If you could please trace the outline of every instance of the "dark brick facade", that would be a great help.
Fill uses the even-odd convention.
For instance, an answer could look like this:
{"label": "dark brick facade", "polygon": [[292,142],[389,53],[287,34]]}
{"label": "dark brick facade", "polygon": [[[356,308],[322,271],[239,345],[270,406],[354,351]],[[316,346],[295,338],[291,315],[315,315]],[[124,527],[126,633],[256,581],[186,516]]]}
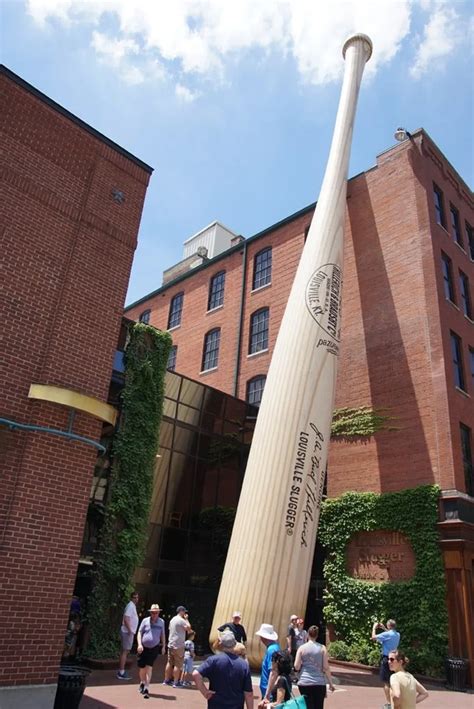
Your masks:
{"label": "dark brick facade", "polygon": [[[124,302],[150,168],[89,127],[2,67],[0,77],[3,110],[1,116],[2,176],[0,274],[1,330],[0,387],[0,417],[22,423],[66,429],[69,412],[63,406],[27,399],[30,383],[61,386],[106,401]],[[0,651],[0,685],[52,683],[56,681],[78,561],[96,454],[92,447],[42,433],[11,431],[0,426],[0,537],[2,632],[2,647]],[[98,441],[102,422],[78,412],[73,431]],[[113,190],[120,190],[126,199],[121,204],[113,198]]]}

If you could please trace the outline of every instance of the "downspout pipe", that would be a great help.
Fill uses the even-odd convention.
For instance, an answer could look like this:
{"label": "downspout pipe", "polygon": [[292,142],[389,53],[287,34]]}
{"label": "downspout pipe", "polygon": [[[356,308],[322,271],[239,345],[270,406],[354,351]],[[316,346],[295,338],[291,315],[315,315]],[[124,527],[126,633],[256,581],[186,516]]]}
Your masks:
{"label": "downspout pipe", "polygon": [[243,323],[245,300],[247,269],[247,240],[245,240],[243,244],[242,282],[241,287],[240,309],[238,325],[238,337],[236,355],[236,360],[234,369],[233,394],[236,398],[238,395],[238,388],[240,369],[240,362],[242,345],[243,329]]}

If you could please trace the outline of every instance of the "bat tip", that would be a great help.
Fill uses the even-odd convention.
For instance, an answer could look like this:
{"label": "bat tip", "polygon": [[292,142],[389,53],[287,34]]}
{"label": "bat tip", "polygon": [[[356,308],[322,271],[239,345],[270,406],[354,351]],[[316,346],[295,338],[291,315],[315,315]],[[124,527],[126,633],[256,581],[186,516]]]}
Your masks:
{"label": "bat tip", "polygon": [[347,38],[343,45],[342,52],[344,59],[346,54],[347,48],[351,45],[357,42],[364,42],[366,46],[366,62],[370,59],[373,49],[373,45],[371,39],[366,34],[360,33],[356,33]]}

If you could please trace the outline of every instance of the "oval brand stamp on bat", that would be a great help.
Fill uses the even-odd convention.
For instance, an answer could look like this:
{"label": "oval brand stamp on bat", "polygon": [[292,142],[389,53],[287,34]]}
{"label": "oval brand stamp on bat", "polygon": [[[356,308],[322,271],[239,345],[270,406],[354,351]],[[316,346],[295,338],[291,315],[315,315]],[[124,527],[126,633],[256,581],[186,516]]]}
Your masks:
{"label": "oval brand stamp on bat", "polygon": [[[315,321],[326,333],[338,343],[340,339],[342,276],[341,268],[336,264],[324,264],[313,273],[308,282],[306,289],[305,299],[308,310]],[[336,343],[332,343],[334,347],[329,347],[329,342],[320,340],[319,344],[327,346],[329,350],[338,350]]]}

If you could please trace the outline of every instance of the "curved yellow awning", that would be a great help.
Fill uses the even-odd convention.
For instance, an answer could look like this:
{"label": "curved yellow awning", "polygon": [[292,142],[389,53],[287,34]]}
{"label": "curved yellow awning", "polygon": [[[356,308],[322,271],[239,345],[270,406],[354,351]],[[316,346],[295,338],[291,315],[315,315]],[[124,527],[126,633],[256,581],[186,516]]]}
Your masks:
{"label": "curved yellow awning", "polygon": [[96,398],[71,390],[51,385],[31,384],[29,389],[28,398],[42,400],[52,402],[85,412],[98,419],[114,425],[117,417],[117,410],[112,406]]}

